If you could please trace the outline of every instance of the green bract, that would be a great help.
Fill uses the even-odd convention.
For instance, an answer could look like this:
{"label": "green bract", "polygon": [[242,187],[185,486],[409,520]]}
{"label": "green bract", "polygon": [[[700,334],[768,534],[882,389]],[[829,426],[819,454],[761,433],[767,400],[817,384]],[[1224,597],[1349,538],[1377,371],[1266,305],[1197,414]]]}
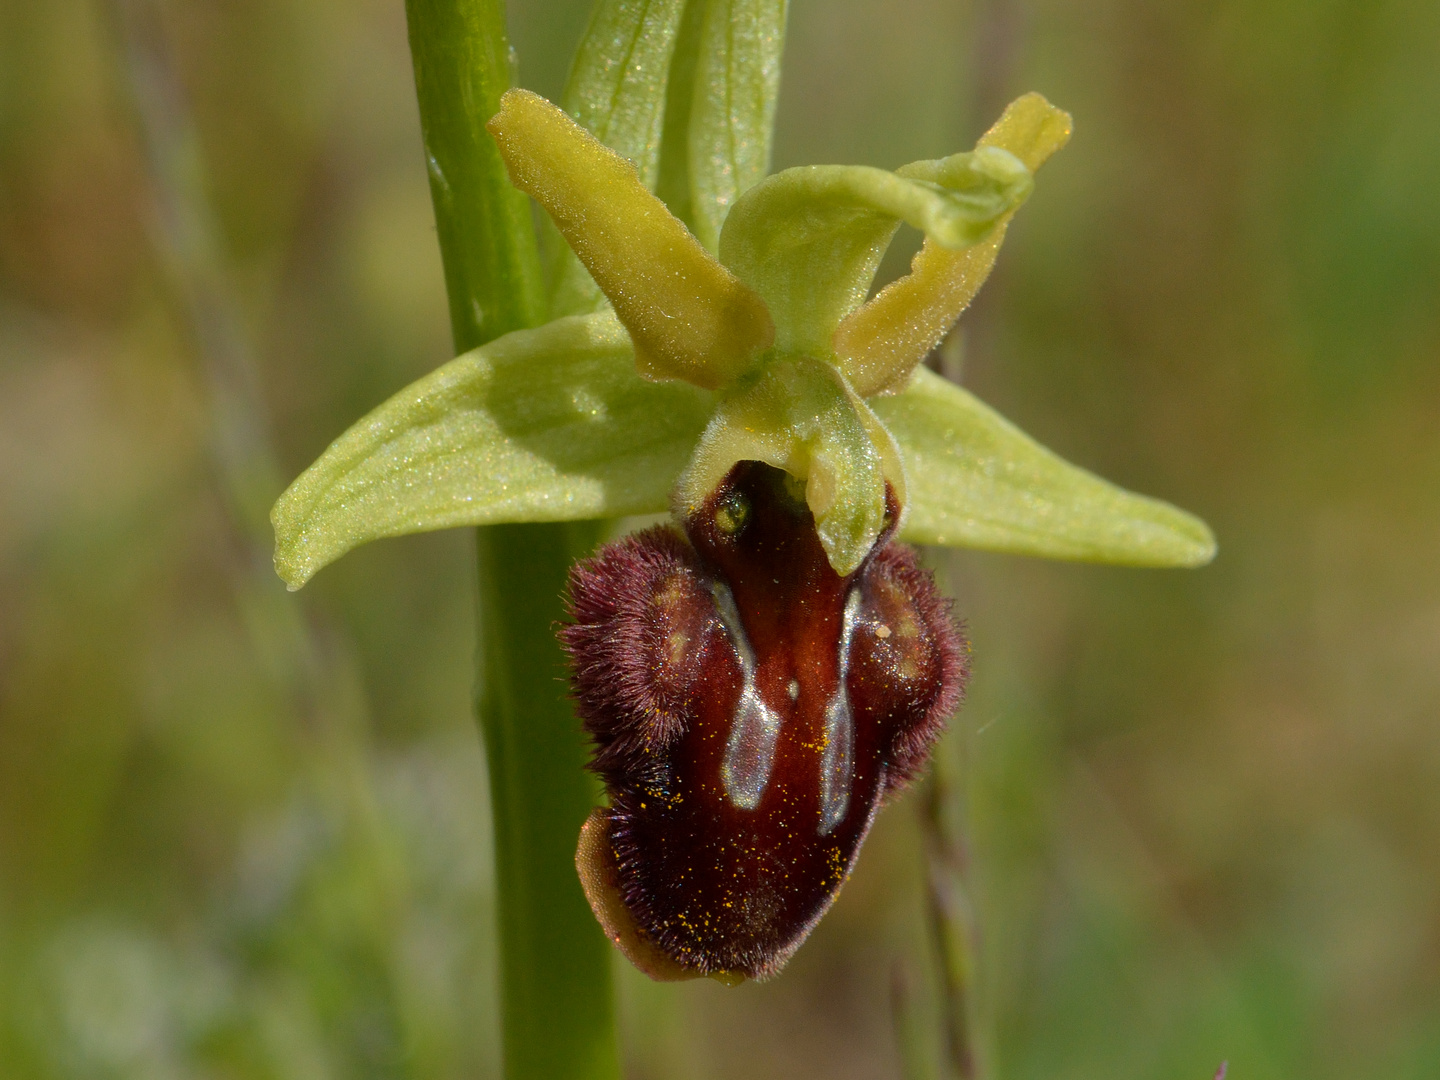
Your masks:
{"label": "green bract", "polygon": [[[273,511],[278,572],[294,588],[350,548],[374,538],[465,524],[597,518],[698,506],[738,460],[764,460],[801,480],[829,560],[840,574],[855,570],[885,526],[887,484],[901,506],[901,538],[1046,556],[1151,566],[1195,566],[1213,557],[1214,540],[1203,522],[1168,504],[1125,492],[1059,459],[958,387],[916,367],[951,327],[990,271],[1010,217],[1032,191],[1034,171],[1069,138],[1070,118],[1033,93],[1016,101],[973,151],[896,170],[835,166],[797,168],[761,180],[769,147],[734,142],[748,125],[768,134],[774,87],[760,48],[746,48],[747,64],[723,65],[724,50],[704,50],[689,97],[666,85],[666,73],[684,59],[683,3],[602,6],[586,39],[633,44],[631,66],[578,63],[565,100],[617,153],[551,103],[526,91],[508,91],[490,125],[513,184],[541,204],[568,247],[556,268],[550,310],[561,317],[537,329],[513,332],[458,358],[391,398],[335,442],[283,495]],[[663,105],[689,116],[688,153],[676,168],[688,178],[683,221],[652,191],[663,168],[660,141],[671,120]],[[880,258],[902,222],[926,235],[910,274],[865,301]],[[733,4],[711,4],[693,37],[718,34],[712,19]],[[772,7],[783,27],[783,3],[746,14],[745,26],[763,25]]]}

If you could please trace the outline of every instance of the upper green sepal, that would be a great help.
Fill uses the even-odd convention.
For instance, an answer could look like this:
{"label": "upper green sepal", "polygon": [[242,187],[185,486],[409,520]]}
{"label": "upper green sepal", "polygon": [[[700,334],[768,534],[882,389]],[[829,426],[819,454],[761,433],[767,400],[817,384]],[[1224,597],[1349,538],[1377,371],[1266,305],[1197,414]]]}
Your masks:
{"label": "upper green sepal", "polygon": [[630,339],[613,315],[601,313],[557,320],[535,330],[518,331],[462,355],[396,394],[344,433],[283,493],[270,514],[276,535],[275,568],[291,588],[298,588],[321,568],[358,545],[377,538],[449,527],[513,521],[556,521],[665,511],[673,481],[685,464],[714,407],[713,395],[682,382],[655,383],[637,376]]}
{"label": "upper green sepal", "polygon": [[1163,501],[1131,493],[1061,459],[963,389],[922,368],[900,394],[872,399],[873,409],[900,443],[909,481],[909,503],[901,537],[915,543],[981,548],[1025,555],[1146,567],[1197,567],[1212,561],[1217,546],[1210,528],[1198,518]]}

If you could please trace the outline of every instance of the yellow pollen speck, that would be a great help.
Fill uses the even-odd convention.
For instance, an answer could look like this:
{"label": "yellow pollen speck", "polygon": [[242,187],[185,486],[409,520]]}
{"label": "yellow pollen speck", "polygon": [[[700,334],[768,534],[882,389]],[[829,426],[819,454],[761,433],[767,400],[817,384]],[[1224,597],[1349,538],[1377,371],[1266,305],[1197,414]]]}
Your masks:
{"label": "yellow pollen speck", "polygon": [[889,625],[881,624],[875,628],[874,632],[876,637],[883,640],[887,638],[892,634]]}

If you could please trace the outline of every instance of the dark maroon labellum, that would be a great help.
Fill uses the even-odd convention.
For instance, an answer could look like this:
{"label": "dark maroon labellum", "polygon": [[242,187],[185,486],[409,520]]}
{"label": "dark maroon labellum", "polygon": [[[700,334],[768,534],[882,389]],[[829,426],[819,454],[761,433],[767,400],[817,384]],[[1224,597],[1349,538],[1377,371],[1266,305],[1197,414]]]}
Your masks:
{"label": "dark maroon labellum", "polygon": [[785,473],[758,462],[741,462],[679,533],[665,526],[631,536],[573,568],[570,581],[574,624],[563,629],[581,716],[596,745],[592,766],[606,782],[611,807],[592,818],[581,846],[582,877],[602,925],[641,967],[660,977],[728,973],[764,978],[776,973],[827,909],[848,874],[881,799],[917,774],[959,699],[967,672],[967,647],[931,577],[887,531],[855,574],[841,578],[827,561],[801,490]]}

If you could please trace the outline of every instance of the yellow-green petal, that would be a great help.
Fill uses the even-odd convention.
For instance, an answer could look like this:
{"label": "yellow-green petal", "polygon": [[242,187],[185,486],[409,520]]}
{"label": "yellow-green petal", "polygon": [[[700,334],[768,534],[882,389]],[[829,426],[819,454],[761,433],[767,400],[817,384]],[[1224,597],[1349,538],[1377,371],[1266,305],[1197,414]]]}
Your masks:
{"label": "yellow-green petal", "polygon": [[[561,100],[564,110],[600,141],[634,164],[645,188],[655,191],[670,66],[685,0],[601,0],[595,6],[571,68]],[[557,231],[547,224],[547,246],[556,248],[550,307],[552,317],[596,311],[604,302],[602,293]]]}
{"label": "yellow-green petal", "polygon": [[[883,253],[900,222],[908,223],[945,248],[965,248],[985,239],[999,220],[1026,199],[1033,186],[1029,171],[1015,156],[999,148],[985,148],[929,164],[932,176],[916,178],[865,166],[810,166],[789,169],[763,180],[738,200],[728,215],[720,240],[720,260],[765,300],[776,326],[776,348],[831,360],[832,338],[841,319],[863,302]],[[855,389],[866,396],[880,388],[864,384]]]}
{"label": "yellow-green petal", "polygon": [[[892,389],[944,338],[990,273],[1008,225],[1008,214],[983,243],[963,250],[948,250],[928,239],[912,263],[911,273],[890,285],[845,318],[836,331],[832,342],[842,370],[860,393],[867,395]],[[998,122],[980,140],[978,147],[996,147],[1014,154],[1032,173],[1069,140],[1072,122],[1068,114],[1050,105],[1041,95],[1031,93],[1012,103]],[[899,170],[900,175],[935,180],[942,162],[919,162]]]}
{"label": "yellow-green petal", "polygon": [[902,392],[869,402],[900,444],[909,481],[909,501],[901,538],[918,543],[980,548],[1043,557],[1151,567],[1196,567],[1211,561],[1216,551],[1214,536],[1202,520],[1163,501],[1131,493],[1059,458],[966,391],[922,368]]}
{"label": "yellow-green petal", "polygon": [[607,297],[634,341],[637,370],[650,379],[681,379],[713,390],[736,380],[773,341],[774,328],[763,301],[711,256],[640,180],[633,165],[607,148],[547,100],[523,90],[510,90],[501,98],[501,110],[487,125],[499,145],[513,183],[541,204]]}
{"label": "yellow-green petal", "polygon": [[713,408],[713,395],[684,384],[647,382],[635,373],[630,338],[609,312],[557,320],[537,329],[514,332],[459,357],[396,394],[345,432],[281,496],[271,513],[276,536],[275,565],[281,577],[294,589],[351,548],[377,538],[456,526],[521,521],[562,521],[664,511],[673,482],[684,466]]}

